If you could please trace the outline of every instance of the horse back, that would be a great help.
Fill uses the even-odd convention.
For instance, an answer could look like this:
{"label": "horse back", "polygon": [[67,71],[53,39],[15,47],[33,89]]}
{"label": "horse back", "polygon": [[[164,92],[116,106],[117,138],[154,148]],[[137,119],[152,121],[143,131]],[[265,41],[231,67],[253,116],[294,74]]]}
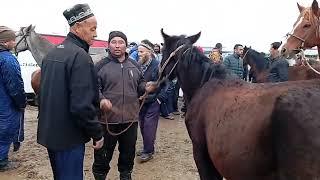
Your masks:
{"label": "horse back", "polygon": [[227,178],[238,177],[257,178],[271,176],[276,170],[275,157],[276,153],[273,150],[273,138],[272,130],[273,114],[280,96],[286,96],[288,92],[297,87],[304,87],[302,88],[315,87],[314,83],[320,84],[319,81],[314,82],[310,81],[300,81],[280,83],[253,84],[240,81],[224,81],[214,80],[207,83],[196,95],[192,100],[188,114],[187,120],[189,124],[201,123],[203,128],[210,157],[219,171]]}

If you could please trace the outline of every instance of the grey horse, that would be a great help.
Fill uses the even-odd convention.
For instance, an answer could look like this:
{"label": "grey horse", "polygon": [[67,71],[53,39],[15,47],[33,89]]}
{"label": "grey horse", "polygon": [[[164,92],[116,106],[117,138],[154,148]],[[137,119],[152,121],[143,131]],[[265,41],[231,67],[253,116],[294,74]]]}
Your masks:
{"label": "grey horse", "polygon": [[[14,50],[15,53],[17,54],[24,51],[29,50],[32,54],[32,55],[39,66],[41,67],[42,60],[47,53],[56,46],[44,38],[39,34],[35,32],[35,26],[29,25],[31,26],[26,27],[22,27],[16,34],[16,42],[17,44]],[[89,52],[94,62],[95,63],[107,56],[107,52],[103,49],[98,50],[90,48]]]}

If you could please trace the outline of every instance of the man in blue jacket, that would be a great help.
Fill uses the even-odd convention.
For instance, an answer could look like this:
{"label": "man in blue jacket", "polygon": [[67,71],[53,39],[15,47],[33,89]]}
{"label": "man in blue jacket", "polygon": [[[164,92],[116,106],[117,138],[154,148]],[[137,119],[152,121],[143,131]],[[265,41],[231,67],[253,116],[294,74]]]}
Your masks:
{"label": "man in blue jacket", "polygon": [[226,67],[228,69],[234,74],[238,76],[241,80],[243,77],[244,70],[243,67],[243,60],[239,57],[242,55],[243,51],[243,46],[240,44],[236,44],[234,47],[234,53],[226,57],[225,58],[223,62],[223,63]]}
{"label": "man in blue jacket", "polygon": [[[149,93],[147,97],[144,102],[143,106],[140,111],[139,116],[139,120],[141,133],[143,140],[143,150],[137,153],[138,156],[140,156],[140,162],[147,162],[153,158],[154,150],[154,146],[158,124],[160,113],[160,104],[168,98],[163,88],[161,86],[156,93]],[[154,45],[148,40],[143,40],[138,47],[139,60],[139,64],[141,64],[141,68],[143,76],[146,81],[157,81],[158,77],[159,66],[159,62],[154,55]]]}
{"label": "man in blue jacket", "polygon": [[0,26],[0,169],[4,169],[8,164],[8,154],[11,144],[16,141],[16,137],[22,135],[21,132],[23,124],[23,117],[24,109],[26,106],[26,98],[24,88],[23,79],[22,81],[20,66],[15,56],[14,57],[10,51],[15,47],[15,33],[9,28],[4,26]]}

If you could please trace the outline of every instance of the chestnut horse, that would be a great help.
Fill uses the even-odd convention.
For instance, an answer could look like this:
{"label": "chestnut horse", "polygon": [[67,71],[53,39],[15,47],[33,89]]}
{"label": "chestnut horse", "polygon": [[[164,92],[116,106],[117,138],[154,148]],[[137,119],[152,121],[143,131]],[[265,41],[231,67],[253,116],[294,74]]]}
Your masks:
{"label": "chestnut horse", "polygon": [[296,54],[302,49],[312,48],[313,47],[317,46],[318,48],[318,54],[320,54],[320,31],[319,27],[320,23],[319,19],[320,15],[320,12],[317,0],[313,0],[311,7],[304,7],[300,5],[297,3],[298,8],[300,12],[300,14],[297,19],[293,26],[293,28],[291,32],[287,34],[287,38],[283,45],[282,46],[281,50],[281,54],[287,58],[291,58]]}
{"label": "chestnut horse", "polygon": [[320,122],[319,118],[320,112],[320,80],[295,81],[280,83],[267,83],[255,84],[246,82],[229,75],[229,71],[225,70],[224,66],[215,64],[192,45],[200,38],[200,33],[189,37],[183,36],[170,36],[161,31],[164,40],[162,66],[163,72],[159,75],[172,79],[177,77],[187,101],[187,112],[185,121],[187,129],[193,145],[193,153],[201,180],[220,180],[224,177],[229,180],[287,180],[320,179]]}
{"label": "chestnut horse", "polygon": [[[266,59],[263,54],[260,53],[249,47],[245,46],[244,48],[243,55],[243,61],[245,64],[249,64],[252,69],[253,73],[253,75],[256,79],[256,83],[268,82],[268,77],[269,71],[268,67],[269,63]],[[288,70],[288,73],[289,81],[306,80],[320,78],[320,75],[316,73],[311,69],[306,66],[302,65],[300,66],[290,66]],[[311,66],[320,72],[320,64],[316,64]]]}

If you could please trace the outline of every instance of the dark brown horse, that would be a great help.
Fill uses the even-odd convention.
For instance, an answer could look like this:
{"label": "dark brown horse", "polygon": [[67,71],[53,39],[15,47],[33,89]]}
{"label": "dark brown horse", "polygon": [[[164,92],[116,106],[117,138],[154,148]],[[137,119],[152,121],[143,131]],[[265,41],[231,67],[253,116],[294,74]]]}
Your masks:
{"label": "dark brown horse", "polygon": [[320,122],[319,118],[320,112],[320,80],[298,81],[279,83],[270,83],[254,84],[235,79],[225,70],[223,65],[214,64],[191,44],[196,42],[201,33],[190,37],[182,36],[170,36],[161,31],[164,39],[162,66],[170,54],[183,44],[183,47],[170,59],[165,67],[162,75],[172,79],[177,76],[183,91],[187,98],[187,113],[185,122],[190,137],[192,141],[194,157],[200,176],[201,180],[222,180],[222,176],[229,180],[289,180],[320,179]]}
{"label": "dark brown horse", "polygon": [[291,58],[302,49],[312,48],[313,47],[317,46],[318,48],[318,54],[320,54],[320,33],[319,28],[320,22],[319,20],[320,16],[320,12],[317,0],[313,0],[311,7],[304,7],[300,5],[297,3],[298,8],[300,12],[300,14],[297,19],[293,26],[293,28],[291,32],[287,34],[287,38],[282,47],[281,52],[282,55],[288,58],[291,57]]}
{"label": "dark brown horse", "polygon": [[[263,54],[260,53],[249,47],[245,46],[244,49],[243,55],[243,59],[244,63],[249,64],[252,69],[253,75],[256,79],[256,82],[260,83],[264,82],[268,82],[268,76],[269,72],[268,65],[269,62],[266,59]],[[302,65],[300,66],[290,66],[288,72],[289,81],[306,80],[320,78],[320,75],[315,72],[307,66]],[[311,66],[320,72],[320,65],[316,64]]]}

